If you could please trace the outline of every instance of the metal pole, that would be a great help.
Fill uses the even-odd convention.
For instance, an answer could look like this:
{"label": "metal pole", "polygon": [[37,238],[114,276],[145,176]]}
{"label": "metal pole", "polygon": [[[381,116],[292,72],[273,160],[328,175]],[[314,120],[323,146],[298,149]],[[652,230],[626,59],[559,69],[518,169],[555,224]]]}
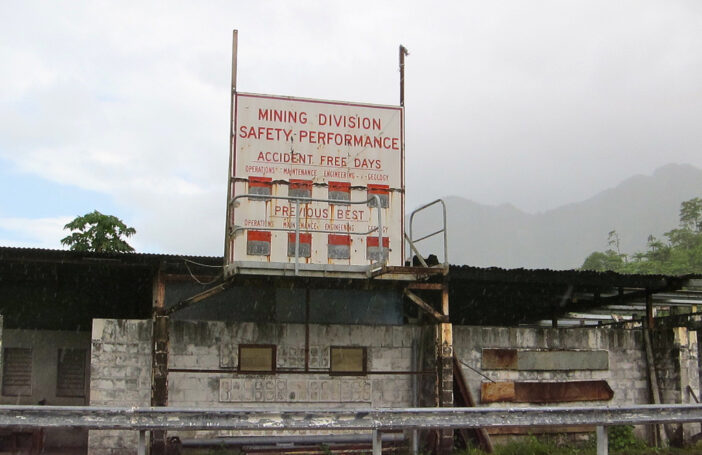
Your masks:
{"label": "metal pole", "polygon": [[237,78],[237,71],[238,37],[238,30],[234,29],[233,32],[232,58],[232,68],[231,81],[232,93],[236,92]]}
{"label": "metal pole", "polygon": [[139,432],[138,447],[138,455],[146,455],[146,431],[144,430],[140,430]]}
{"label": "metal pole", "polygon": [[[230,149],[229,166],[227,170],[227,200],[225,230],[229,227],[229,224],[234,222],[232,215],[233,208],[229,202],[233,196],[233,180],[234,176],[232,175],[235,149],[233,147],[234,128],[233,124],[234,120],[235,98],[236,92],[237,70],[238,36],[238,30],[233,30],[232,55],[231,88],[229,95],[230,99],[230,122],[229,145]],[[225,266],[229,262],[230,250],[229,246],[231,240],[227,232],[225,232],[224,261]]]}
{"label": "metal pole", "polygon": [[382,455],[382,437],[380,431],[376,430],[375,428],[372,432],[372,454],[375,455]]}
{"label": "metal pole", "polygon": [[597,452],[596,450],[597,455],[608,455],[608,439],[607,428],[599,424],[596,428]]}
{"label": "metal pole", "polygon": [[400,80],[400,105],[404,107],[404,69],[405,65],[404,61],[404,57],[409,54],[408,50],[401,44],[399,47],[399,58]]}
{"label": "metal pole", "polygon": [[383,244],[383,231],[382,218],[380,198],[377,194],[372,196],[375,198],[378,214],[378,233],[379,249],[381,254],[379,262],[384,266],[386,262],[385,257],[385,252]]}
{"label": "metal pole", "polygon": [[[419,371],[421,367],[420,367],[418,359],[419,346],[417,340],[413,338],[411,346],[411,371]],[[412,428],[409,432],[409,450],[411,455],[418,455],[419,444],[418,439],[418,431]],[[416,408],[420,406],[418,400],[419,396],[418,391],[419,386],[418,379],[418,375],[414,374],[411,375],[412,393],[412,406]]]}
{"label": "metal pole", "polygon": [[[405,152],[405,121],[404,98],[404,57],[410,54],[402,44],[399,48],[400,84],[400,104],[402,108],[401,112],[402,118],[401,123],[402,127],[401,142],[401,151],[402,163],[401,176],[402,186],[404,189],[405,176],[405,166],[404,162]],[[402,240],[401,249],[401,259],[404,264],[405,258],[405,242]],[[401,211],[403,220],[405,216],[405,198],[401,198]],[[402,229],[404,232],[404,222]]]}
{"label": "metal pole", "polygon": [[296,198],[295,202],[296,206],[296,216],[295,239],[295,269],[294,274],[297,276],[299,272],[299,253],[300,219],[300,200]]}
{"label": "metal pole", "polygon": [[653,294],[650,289],[646,289],[646,302],[645,300],[646,308],[646,326],[649,330],[653,330],[654,326],[654,319],[653,298]]}

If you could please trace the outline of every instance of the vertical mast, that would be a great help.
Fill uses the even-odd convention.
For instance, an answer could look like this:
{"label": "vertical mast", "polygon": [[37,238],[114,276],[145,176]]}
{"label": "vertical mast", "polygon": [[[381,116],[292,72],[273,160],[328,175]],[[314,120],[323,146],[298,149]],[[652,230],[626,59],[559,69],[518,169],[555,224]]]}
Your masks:
{"label": "vertical mast", "polygon": [[232,53],[231,88],[229,95],[230,101],[230,128],[228,141],[230,150],[229,157],[229,165],[227,171],[227,192],[226,213],[225,234],[224,257],[224,266],[231,261],[231,248],[229,228],[234,223],[232,209],[230,204],[234,191],[234,174],[233,169],[234,151],[234,143],[233,139],[234,129],[235,101],[236,93],[237,71],[238,30],[233,30]]}

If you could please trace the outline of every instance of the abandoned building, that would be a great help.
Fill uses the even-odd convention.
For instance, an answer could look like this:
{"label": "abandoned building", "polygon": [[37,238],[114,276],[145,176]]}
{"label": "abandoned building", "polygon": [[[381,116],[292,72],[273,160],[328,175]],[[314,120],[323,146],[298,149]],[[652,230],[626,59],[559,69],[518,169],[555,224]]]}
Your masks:
{"label": "abandoned building", "polygon": [[[6,404],[267,408],[486,406],[514,406],[544,404],[612,405],[695,402],[700,393],[696,306],[702,302],[699,277],[646,276],[577,271],[517,270],[455,266],[388,268],[386,278],[302,277],[241,274],[223,283],[217,281],[223,258],[128,253],[113,254],[1,247],[0,252],[0,312],[2,316],[1,403]],[[46,433],[46,446],[77,447],[90,453],[136,453],[135,432],[63,430]],[[175,433],[151,432],[152,454],[163,450],[167,437],[177,436],[183,446],[226,436],[228,441],[246,435],[220,432],[181,432]],[[688,438],[696,429],[688,425],[666,428],[670,440]],[[421,443],[453,444],[452,433],[428,435]],[[487,438],[527,431],[513,428],[489,430]],[[557,431],[588,432],[593,428],[561,428]]]}

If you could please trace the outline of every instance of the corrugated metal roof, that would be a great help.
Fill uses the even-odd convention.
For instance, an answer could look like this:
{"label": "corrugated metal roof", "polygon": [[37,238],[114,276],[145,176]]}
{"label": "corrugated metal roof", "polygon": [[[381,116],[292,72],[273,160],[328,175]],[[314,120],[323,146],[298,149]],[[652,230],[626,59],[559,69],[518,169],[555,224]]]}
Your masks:
{"label": "corrugated metal roof", "polygon": [[223,258],[216,256],[199,256],[157,253],[145,253],[131,252],[125,253],[103,252],[84,252],[67,250],[36,248],[10,247],[0,246],[0,260],[20,259],[24,258],[41,259],[60,262],[71,260],[117,260],[124,263],[145,264],[156,264],[162,261],[176,261],[185,259],[196,262],[200,262],[210,265],[222,265]]}

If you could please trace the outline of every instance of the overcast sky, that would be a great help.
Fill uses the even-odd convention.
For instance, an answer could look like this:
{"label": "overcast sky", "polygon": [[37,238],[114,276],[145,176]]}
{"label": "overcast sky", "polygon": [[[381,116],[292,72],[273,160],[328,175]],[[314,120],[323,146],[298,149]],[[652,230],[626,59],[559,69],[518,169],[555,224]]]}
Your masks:
{"label": "overcast sky", "polygon": [[383,104],[399,104],[398,44],[403,43],[410,51],[406,64],[406,179],[408,208],[446,195],[457,195],[486,204],[510,203],[530,213],[585,199],[635,174],[647,174],[670,161],[702,167],[702,1],[595,1],[445,1],[429,6],[428,2],[333,1],[111,2],[44,2],[0,1],[0,245],[59,248],[65,222],[95,209],[118,216],[139,231],[130,243],[140,252],[222,255],[228,154],[231,30],[239,29],[239,86],[240,91]]}

